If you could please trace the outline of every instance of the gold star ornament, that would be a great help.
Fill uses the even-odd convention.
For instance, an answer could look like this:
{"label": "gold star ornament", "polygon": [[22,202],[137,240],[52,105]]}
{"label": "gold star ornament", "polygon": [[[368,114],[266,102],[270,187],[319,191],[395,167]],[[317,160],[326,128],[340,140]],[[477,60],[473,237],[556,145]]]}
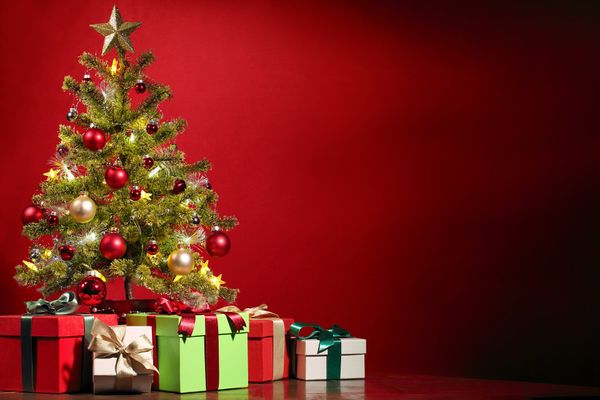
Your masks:
{"label": "gold star ornament", "polygon": [[113,8],[109,21],[106,23],[96,24],[92,24],[89,26],[105,37],[102,51],[102,55],[105,55],[111,48],[115,48],[120,54],[123,50],[131,52],[135,52],[134,51],[130,38],[131,33],[141,25],[141,22],[123,22],[116,4]]}
{"label": "gold star ornament", "polygon": [[46,176],[48,181],[56,180],[59,175],[59,171],[52,168],[47,172],[42,174],[45,176]]}

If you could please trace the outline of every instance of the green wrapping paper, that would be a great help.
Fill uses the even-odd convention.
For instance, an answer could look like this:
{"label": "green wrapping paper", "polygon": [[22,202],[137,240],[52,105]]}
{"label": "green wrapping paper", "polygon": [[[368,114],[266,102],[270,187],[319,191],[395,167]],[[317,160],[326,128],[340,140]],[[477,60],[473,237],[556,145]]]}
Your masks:
{"label": "green wrapping paper", "polygon": [[[155,324],[157,365],[160,372],[157,390],[181,393],[198,392],[207,390],[206,371],[206,351],[211,349],[205,349],[206,335],[205,316],[196,314],[196,321],[192,335],[186,338],[178,333],[179,322],[181,317],[177,315],[145,314],[139,314],[127,315],[127,325],[142,326]],[[234,334],[226,316],[222,314],[217,316],[218,328],[218,390],[248,387],[248,351],[247,336],[249,325],[247,313],[240,313],[246,323],[246,327]]]}

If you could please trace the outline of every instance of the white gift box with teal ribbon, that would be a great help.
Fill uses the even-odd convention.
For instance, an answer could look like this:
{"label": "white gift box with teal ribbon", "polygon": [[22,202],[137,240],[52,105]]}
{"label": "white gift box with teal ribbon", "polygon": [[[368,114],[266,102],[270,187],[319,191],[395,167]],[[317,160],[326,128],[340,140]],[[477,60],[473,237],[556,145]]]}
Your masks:
{"label": "white gift box with teal ribbon", "polygon": [[[351,337],[349,333],[338,326],[334,325],[331,329],[326,330],[315,324],[293,323],[289,331],[293,337],[292,348],[292,372],[295,377],[302,380],[362,379],[365,377],[366,339]],[[315,329],[308,335],[299,334],[304,328]]]}

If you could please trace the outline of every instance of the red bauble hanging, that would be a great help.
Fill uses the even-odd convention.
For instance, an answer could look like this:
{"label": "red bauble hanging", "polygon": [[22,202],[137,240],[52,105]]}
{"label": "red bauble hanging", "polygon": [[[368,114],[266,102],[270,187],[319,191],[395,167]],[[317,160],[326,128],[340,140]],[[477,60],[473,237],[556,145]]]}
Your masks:
{"label": "red bauble hanging", "polygon": [[149,169],[153,167],[154,165],[154,160],[149,156],[145,156],[143,159],[144,167],[147,169]]}
{"label": "red bauble hanging", "polygon": [[146,248],[146,252],[151,255],[155,255],[158,253],[159,249],[157,242],[154,240],[150,240]]}
{"label": "red bauble hanging", "polygon": [[53,227],[59,224],[59,218],[56,212],[51,212],[49,216],[47,217],[47,221],[48,225]]}
{"label": "red bauble hanging", "polygon": [[142,191],[140,187],[138,186],[133,186],[130,190],[130,198],[131,200],[136,201],[140,200],[142,193],[141,194]]}
{"label": "red bauble hanging", "polygon": [[146,130],[148,134],[152,135],[158,132],[158,124],[154,121],[150,121],[146,126]]}
{"label": "red bauble hanging", "polygon": [[184,180],[180,179],[177,179],[174,183],[174,185],[172,191],[173,194],[178,194],[182,193],[185,190],[187,186]]}
{"label": "red bauble hanging", "polygon": [[73,246],[69,245],[62,245],[58,248],[60,256],[63,260],[67,261],[72,259],[75,253],[75,249]]}
{"label": "red bauble hanging", "polygon": [[60,144],[57,149],[57,153],[62,157],[66,156],[69,152],[69,148],[64,145]]}
{"label": "red bauble hanging", "polygon": [[225,256],[229,252],[231,243],[229,238],[224,232],[220,231],[212,231],[206,239],[206,249],[208,253],[212,256],[217,257]]}
{"label": "red bauble hanging", "polygon": [[106,135],[104,132],[97,128],[91,128],[84,133],[82,138],[84,146],[88,149],[93,151],[97,151],[103,149],[106,144],[107,140]]}
{"label": "red bauble hanging", "polygon": [[144,82],[141,79],[137,81],[134,87],[136,92],[139,94],[141,94],[145,92],[146,88],[146,86]]}
{"label": "red bauble hanging", "polygon": [[127,249],[127,243],[123,237],[119,233],[111,232],[104,235],[100,242],[99,247],[102,255],[107,259],[112,260],[120,258],[126,253]]}
{"label": "red bauble hanging", "polygon": [[22,212],[21,218],[23,224],[35,223],[38,222],[44,218],[44,213],[41,208],[37,206],[32,204],[24,208]]}
{"label": "red bauble hanging", "polygon": [[114,189],[119,189],[123,187],[127,184],[128,180],[128,175],[127,171],[123,168],[119,166],[111,166],[106,169],[105,175],[105,180],[108,186]]}
{"label": "red bauble hanging", "polygon": [[105,299],[107,290],[105,282],[97,276],[92,275],[88,275],[77,284],[76,293],[80,303],[89,306],[95,306],[101,303]]}

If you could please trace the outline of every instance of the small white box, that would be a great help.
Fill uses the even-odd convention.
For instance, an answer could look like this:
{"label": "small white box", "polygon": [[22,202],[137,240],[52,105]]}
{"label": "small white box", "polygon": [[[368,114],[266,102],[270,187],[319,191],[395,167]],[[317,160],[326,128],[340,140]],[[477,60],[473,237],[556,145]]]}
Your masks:
{"label": "small white box", "polygon": [[[319,343],[318,339],[299,340],[295,339],[295,374],[296,378],[304,380],[327,380],[327,360],[328,350],[318,354]],[[365,366],[366,340],[359,338],[341,338],[341,360],[340,379],[364,379],[365,375]]]}
{"label": "small white box", "polygon": [[[117,386],[116,367],[118,356],[106,358],[94,357],[93,364],[93,381],[94,393],[113,393],[117,391]],[[153,373],[139,375],[124,379],[128,380],[126,392],[141,393],[150,392],[153,380]],[[127,326],[125,335],[123,341],[124,346],[128,345],[140,336],[145,335],[152,343],[152,328],[149,326]],[[152,362],[153,358],[152,350],[141,354],[143,358]]]}

